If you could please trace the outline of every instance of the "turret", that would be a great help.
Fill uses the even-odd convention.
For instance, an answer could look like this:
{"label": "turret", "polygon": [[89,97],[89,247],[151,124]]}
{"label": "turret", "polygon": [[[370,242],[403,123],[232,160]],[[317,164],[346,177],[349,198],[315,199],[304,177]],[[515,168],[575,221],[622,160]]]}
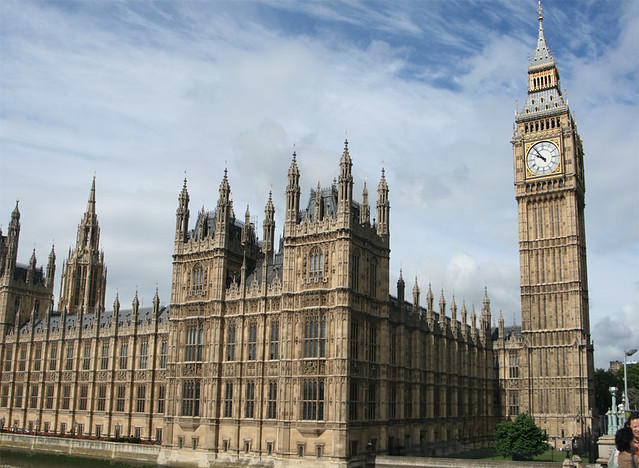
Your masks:
{"label": "turret", "polygon": [[415,313],[419,313],[420,287],[419,289],[417,277],[416,275],[415,279],[415,283],[413,289],[413,312]]}
{"label": "turret", "polygon": [[189,204],[190,199],[187,188],[187,180],[185,176],[183,187],[178,198],[178,207],[176,211],[176,241],[183,242],[187,241],[189,217],[190,215]]}
{"label": "turret", "polygon": [[477,335],[477,325],[476,314],[474,305],[473,305],[471,313],[471,334],[473,338],[473,340],[476,339]]}
{"label": "turret", "polygon": [[135,296],[132,302],[132,306],[131,319],[135,329],[137,326],[138,319],[139,313],[139,305],[138,292],[136,288]]}
{"label": "turret", "polygon": [[248,204],[245,213],[245,218],[244,225],[242,231],[242,235],[241,242],[244,246],[245,245],[251,237],[251,232],[250,212]]}
{"label": "turret", "polygon": [[457,315],[457,307],[455,299],[455,296],[453,295],[450,308],[451,310],[451,326],[454,333],[458,333],[457,332],[459,328],[458,326]]}
{"label": "turret", "polygon": [[360,224],[365,225],[365,226],[370,224],[370,207],[366,182],[365,180],[362,195],[362,204],[360,214]]}
{"label": "turret", "polygon": [[381,178],[378,187],[377,216],[377,231],[378,235],[382,236],[388,240],[389,232],[390,205],[388,195],[389,191],[385,176],[385,170],[382,168]]}
{"label": "turret", "polygon": [[318,222],[322,220],[323,214],[322,196],[321,191],[321,186],[318,180],[317,188],[315,193],[314,208],[314,217],[313,221]]}
{"label": "turret", "polygon": [[431,331],[434,324],[434,310],[433,306],[434,298],[432,291],[431,285],[429,282],[429,286],[427,294],[427,299],[426,312],[428,323],[431,328]]}
{"label": "turret", "polygon": [[352,197],[353,179],[351,171],[352,171],[352,160],[349,153],[348,146],[348,140],[345,140],[343,153],[340,162],[340,174],[338,180],[338,213],[342,213],[345,214],[350,213],[352,202]]}
{"label": "turret", "polygon": [[444,295],[443,288],[441,291],[439,303],[439,321],[440,323],[444,323],[445,319],[446,307],[446,301]]}
{"label": "turret", "polygon": [[5,260],[4,273],[6,278],[11,279],[16,265],[20,230],[20,214],[18,206],[18,201],[16,201],[16,205],[11,215],[11,220],[8,227],[7,238],[7,251]]}
{"label": "turret", "polygon": [[502,344],[502,346],[505,339],[504,320],[502,311],[500,309],[500,313],[498,321],[498,333],[499,339]]}
{"label": "turret", "polygon": [[274,242],[275,224],[274,217],[275,209],[272,200],[272,191],[270,191],[268,201],[265,207],[265,219],[263,223],[263,241],[262,250],[266,259],[266,263],[272,260],[274,251]]}
{"label": "turret", "polygon": [[[230,186],[228,180],[228,171],[225,167],[223,179],[219,188],[219,198],[217,204],[217,220],[218,226],[227,224],[230,219],[234,217],[232,209],[231,192]],[[224,229],[218,229],[217,233],[222,234],[227,230]]]}
{"label": "turret", "polygon": [[76,250],[79,252],[97,253],[99,249],[99,243],[100,233],[96,211],[95,184],[96,179],[94,175],[89,198],[87,203],[87,207],[82,220],[78,228],[76,246]]}
{"label": "turret", "polygon": [[34,280],[36,265],[36,261],[35,248],[34,248],[30,259],[29,264],[27,271],[27,275],[26,282],[29,284],[33,284]]}
{"label": "turret", "polygon": [[462,326],[462,332],[467,335],[468,327],[468,317],[466,305],[464,300],[462,307],[462,318],[461,322]]}
{"label": "turret", "polygon": [[399,278],[397,282],[397,293],[398,301],[400,308],[403,308],[405,300],[405,282],[402,275],[402,271],[400,268]]}
{"label": "turret", "polygon": [[69,255],[64,263],[60,291],[59,308],[67,310],[69,314],[75,314],[81,311],[85,313],[91,313],[104,310],[104,300],[106,281],[106,269],[104,265],[104,253],[99,251],[100,230],[96,213],[96,179],[94,175],[86,210],[78,228],[77,241],[75,249],[69,249]]}
{"label": "turret", "polygon": [[300,198],[300,190],[299,181],[300,175],[296,160],[296,153],[294,150],[291,164],[288,173],[288,184],[286,190],[286,224],[291,223],[296,224],[298,218]]}
{"label": "turret", "polygon": [[490,336],[491,322],[490,301],[487,294],[487,287],[485,287],[485,292],[484,296],[482,300],[482,308],[480,318],[480,331],[481,337],[484,341]]}
{"label": "turret", "polygon": [[55,272],[56,269],[55,264],[56,257],[54,247],[52,244],[52,248],[48,258],[48,262],[46,272],[46,288],[51,292],[53,292]]}

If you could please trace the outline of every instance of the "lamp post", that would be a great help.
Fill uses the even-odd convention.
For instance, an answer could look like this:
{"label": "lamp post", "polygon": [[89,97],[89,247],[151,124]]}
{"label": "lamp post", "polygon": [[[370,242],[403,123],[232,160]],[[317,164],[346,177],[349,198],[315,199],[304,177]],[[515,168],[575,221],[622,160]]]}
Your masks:
{"label": "lamp post", "polygon": [[624,404],[624,410],[629,412],[630,408],[628,396],[627,377],[627,357],[631,356],[637,352],[636,348],[625,350],[624,355]]}

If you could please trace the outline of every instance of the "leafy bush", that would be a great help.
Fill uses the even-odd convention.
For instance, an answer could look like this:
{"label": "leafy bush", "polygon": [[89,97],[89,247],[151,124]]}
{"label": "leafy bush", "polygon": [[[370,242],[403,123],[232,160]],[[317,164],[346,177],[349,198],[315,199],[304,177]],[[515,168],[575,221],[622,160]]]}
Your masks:
{"label": "leafy bush", "polygon": [[516,460],[531,460],[534,456],[545,452],[549,447],[547,443],[548,437],[535,423],[533,418],[527,413],[521,413],[513,422],[509,421],[503,422],[497,425],[495,432],[495,448],[502,456]]}

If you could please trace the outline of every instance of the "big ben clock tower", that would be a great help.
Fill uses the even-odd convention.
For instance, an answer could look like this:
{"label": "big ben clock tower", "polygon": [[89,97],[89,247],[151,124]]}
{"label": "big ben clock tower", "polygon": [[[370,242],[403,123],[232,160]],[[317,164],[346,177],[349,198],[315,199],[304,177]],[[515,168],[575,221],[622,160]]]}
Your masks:
{"label": "big ben clock tower", "polygon": [[528,69],[528,92],[525,104],[516,116],[513,140],[515,190],[518,207],[519,231],[522,347],[519,351],[517,381],[511,383],[512,395],[518,400],[520,412],[529,412],[546,432],[557,449],[572,443],[583,444],[589,442],[594,424],[594,380],[593,349],[590,334],[584,215],[585,186],[582,143],[575,122],[561,91],[558,71],[544,37],[542,9],[539,5],[539,31],[537,45]]}

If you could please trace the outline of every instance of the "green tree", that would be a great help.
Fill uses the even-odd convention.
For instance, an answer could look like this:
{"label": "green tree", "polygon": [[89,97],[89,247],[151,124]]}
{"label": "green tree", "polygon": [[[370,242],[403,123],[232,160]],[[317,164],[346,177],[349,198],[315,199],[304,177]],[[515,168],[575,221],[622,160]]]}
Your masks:
{"label": "green tree", "polygon": [[[615,373],[608,370],[597,369],[594,376],[595,388],[595,400],[597,409],[599,415],[605,415],[608,410],[611,406],[612,398],[609,388],[611,387],[615,387],[619,388],[618,397],[619,399],[623,391],[623,370],[621,377]],[[620,398],[617,403],[621,403]]]}
{"label": "green tree", "polygon": [[547,443],[548,437],[535,423],[533,418],[527,413],[522,413],[513,421],[507,421],[498,424],[495,433],[495,448],[500,455],[516,460],[532,460],[533,456],[543,453],[549,448]]}
{"label": "green tree", "polygon": [[[631,409],[639,408],[639,363],[627,365],[627,376],[629,405]],[[620,380],[620,392],[623,392],[623,386],[624,370],[622,365],[616,373]],[[633,358],[638,355],[634,355]]]}

